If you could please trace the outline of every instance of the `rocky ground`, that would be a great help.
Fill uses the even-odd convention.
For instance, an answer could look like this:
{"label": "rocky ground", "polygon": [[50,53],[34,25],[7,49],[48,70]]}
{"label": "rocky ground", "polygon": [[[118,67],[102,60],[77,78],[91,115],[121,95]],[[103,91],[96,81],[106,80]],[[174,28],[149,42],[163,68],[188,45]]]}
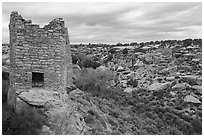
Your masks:
{"label": "rocky ground", "polygon": [[[47,120],[40,128],[39,134],[104,134],[140,134],[195,134],[202,134],[202,65],[201,52],[196,52],[197,46],[193,48],[182,48],[175,50],[163,49],[151,50],[144,53],[140,52],[129,52],[128,54],[124,54],[120,51],[113,54],[113,59],[103,64],[103,68],[111,70],[117,76],[111,83],[113,90],[102,97],[93,96],[79,89],[73,85],[67,92],[68,94],[61,98],[57,93],[44,90],[34,89],[19,94],[19,96],[22,101],[22,106],[27,105],[35,106],[38,110],[43,110],[43,114]],[[97,55],[102,63],[110,53],[106,50],[100,49],[100,55]],[[5,54],[3,57],[3,72],[9,72],[8,66],[9,62],[8,58]],[[75,73],[82,68],[75,64],[73,68]],[[93,52],[89,49],[87,49],[87,53],[93,56],[97,50]],[[75,52],[81,52],[80,48]],[[82,52],[86,52],[84,48]]]}
{"label": "rocky ground", "polygon": [[[139,52],[129,52],[128,54],[124,54],[120,51],[113,54],[113,59],[104,66],[117,74],[117,79],[113,82],[113,86],[122,88],[123,92],[128,93],[119,100],[127,100],[122,103],[129,103],[126,107],[137,114],[147,115],[144,118],[150,118],[152,121],[154,118],[162,121],[164,127],[172,126],[173,127],[182,134],[194,134],[201,133],[202,109],[202,59],[201,50],[196,46],[190,46],[186,47],[180,47],[175,50],[173,46],[170,50],[170,48],[162,48],[154,50],[150,50],[145,53]],[[162,134],[163,129],[157,128],[156,119],[152,124],[155,129],[150,132],[148,130],[143,132],[149,134]],[[107,57],[108,52],[103,52],[100,54],[101,60]],[[129,84],[130,80],[136,81],[136,86]],[[137,134],[133,131],[130,131],[130,133]],[[130,117],[134,119],[134,115]]]}

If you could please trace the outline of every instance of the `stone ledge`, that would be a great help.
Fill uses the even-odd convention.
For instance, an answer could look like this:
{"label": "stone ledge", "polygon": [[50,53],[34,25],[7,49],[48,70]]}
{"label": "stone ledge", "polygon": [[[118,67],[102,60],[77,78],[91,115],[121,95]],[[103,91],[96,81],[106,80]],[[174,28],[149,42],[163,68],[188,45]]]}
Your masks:
{"label": "stone ledge", "polygon": [[31,105],[38,106],[42,106],[47,105],[45,104],[51,101],[54,101],[55,100],[53,96],[53,94],[54,92],[39,88],[31,88],[33,89],[29,89],[28,92],[22,92],[17,96],[21,99]]}

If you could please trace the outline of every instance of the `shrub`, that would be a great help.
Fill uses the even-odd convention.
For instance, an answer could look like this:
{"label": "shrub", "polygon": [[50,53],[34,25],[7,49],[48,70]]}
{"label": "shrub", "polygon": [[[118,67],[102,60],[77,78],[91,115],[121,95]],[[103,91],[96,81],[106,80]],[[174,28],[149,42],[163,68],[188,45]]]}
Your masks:
{"label": "shrub", "polygon": [[126,48],[122,50],[122,53],[126,55],[128,54],[128,49]]}
{"label": "shrub", "polygon": [[134,52],[139,52],[146,53],[146,51],[140,48],[136,48],[135,47]]}
{"label": "shrub", "polygon": [[193,132],[196,134],[200,134],[201,136],[202,132],[202,120],[196,117],[196,118],[192,120],[191,124],[193,129]]}
{"label": "shrub", "polygon": [[113,58],[113,56],[114,55],[110,54],[106,57],[108,58],[103,62],[106,63],[107,63],[107,62],[112,60]]}
{"label": "shrub", "polygon": [[82,60],[87,56],[81,53],[78,53],[77,56],[79,60]]}
{"label": "shrub", "polygon": [[4,72],[3,70],[2,75],[2,79],[7,80],[9,80],[9,73],[8,72]]}
{"label": "shrub", "polygon": [[17,114],[11,111],[7,110],[8,111],[9,111],[8,113],[10,116],[3,120],[2,124],[3,134],[6,135],[36,135],[40,133],[42,125],[46,122],[45,121],[41,114],[40,115],[36,108],[30,106],[23,108],[23,111]]}
{"label": "shrub", "polygon": [[93,61],[90,67],[93,67],[91,68],[95,69],[101,65],[99,62]]}
{"label": "shrub", "polygon": [[4,58],[2,61],[2,66],[7,65],[9,65]]}
{"label": "shrub", "polygon": [[113,48],[112,48],[107,52],[110,52],[112,54],[116,53],[116,50]]}
{"label": "shrub", "polygon": [[73,64],[77,64],[77,61],[79,61],[79,59],[76,55],[72,55],[72,62]]}
{"label": "shrub", "polygon": [[168,131],[170,135],[182,135],[184,134],[175,127],[171,127],[166,131]]}
{"label": "shrub", "polygon": [[93,60],[91,57],[86,56],[82,61],[82,67],[86,67],[87,68],[91,67]]}
{"label": "shrub", "polygon": [[90,115],[86,115],[84,118],[84,121],[88,124],[90,124],[94,122],[95,121],[94,116]]}
{"label": "shrub", "polygon": [[95,69],[95,70],[91,68],[86,68],[88,69],[83,69],[80,74],[76,76],[75,85],[80,89],[86,92],[88,92],[92,94],[98,96],[100,96],[104,93],[102,92],[106,92],[110,86],[110,81],[113,80],[114,76],[112,72],[108,70],[104,70],[99,68]]}
{"label": "shrub", "polygon": [[100,66],[100,63],[93,60],[90,56],[88,56],[84,57],[80,62],[79,65],[82,69],[82,67],[87,68],[94,68],[95,69]]}
{"label": "shrub", "polygon": [[2,103],[6,103],[7,101],[7,97],[9,86],[9,80],[7,80],[3,79],[2,82]]}
{"label": "shrub", "polygon": [[167,56],[171,56],[172,54],[172,49],[170,48],[164,48],[162,52],[163,55]]}
{"label": "shrub", "polygon": [[93,60],[95,61],[99,61],[101,59],[97,56],[93,56]]}
{"label": "shrub", "polygon": [[2,72],[2,103],[6,103],[7,101],[7,96],[9,88],[9,73],[5,72]]}
{"label": "shrub", "polygon": [[138,81],[136,79],[132,79],[132,77],[127,83],[127,85],[132,85],[130,86],[137,87],[138,85]]}
{"label": "shrub", "polygon": [[187,39],[183,40],[183,46],[186,47],[191,45],[193,41],[191,40],[193,39]]}
{"label": "shrub", "polygon": [[73,134],[76,132],[72,129],[74,128],[69,128],[71,127],[73,123],[72,122],[73,119],[72,118],[73,115],[69,113],[70,109],[69,112],[67,109],[59,108],[57,109],[59,110],[54,110],[49,113],[51,113],[51,117],[50,118],[52,122],[50,126],[52,130],[53,132],[54,130],[54,133],[58,135],[63,134]]}

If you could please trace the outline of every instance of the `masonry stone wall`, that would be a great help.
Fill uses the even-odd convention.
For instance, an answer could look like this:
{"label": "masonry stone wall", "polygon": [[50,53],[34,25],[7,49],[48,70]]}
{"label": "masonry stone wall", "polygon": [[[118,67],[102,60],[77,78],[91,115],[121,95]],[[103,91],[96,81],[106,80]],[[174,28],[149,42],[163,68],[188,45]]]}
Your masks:
{"label": "masonry stone wall", "polygon": [[10,61],[11,65],[10,82],[11,87],[18,93],[23,89],[28,89],[32,88],[32,72],[44,73],[44,89],[51,89],[55,91],[63,92],[67,86],[72,85],[72,74],[71,51],[70,44],[69,40],[68,31],[62,18],[58,18],[53,20],[46,25],[42,28],[35,24],[32,24],[32,21],[23,19],[21,15],[18,14],[18,12],[12,12],[10,16],[9,33],[10,31]]}

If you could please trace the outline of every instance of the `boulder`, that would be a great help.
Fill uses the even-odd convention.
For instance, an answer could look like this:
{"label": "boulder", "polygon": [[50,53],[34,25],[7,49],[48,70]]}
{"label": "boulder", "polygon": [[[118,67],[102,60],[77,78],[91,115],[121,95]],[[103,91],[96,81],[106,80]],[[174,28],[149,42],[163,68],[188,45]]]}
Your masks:
{"label": "boulder", "polygon": [[127,77],[129,77],[133,78],[135,74],[134,75],[134,71],[131,71],[128,75],[127,73]]}
{"label": "boulder", "polygon": [[2,65],[2,71],[8,73],[10,72],[10,70],[9,66],[4,65],[3,67]]}
{"label": "boulder", "polygon": [[64,128],[68,129],[65,134],[70,133],[68,134],[76,135],[83,134],[85,126],[85,122],[83,121],[83,117],[78,113],[71,113],[69,120],[69,126]]}
{"label": "boulder", "polygon": [[16,101],[15,111],[18,115],[19,114],[24,111],[25,108],[27,108],[31,107],[29,104],[22,100],[18,97],[17,96]]}
{"label": "boulder", "polygon": [[108,122],[105,121],[108,121],[106,117],[107,117],[106,113],[105,115],[98,110],[96,109],[91,108],[93,109],[88,110],[88,111],[84,116],[84,120],[86,124],[86,126],[90,129],[96,130],[100,132],[103,132],[105,130],[110,130],[110,128]]}
{"label": "boulder", "polygon": [[78,89],[72,90],[69,94],[69,98],[73,100],[77,100],[76,99],[81,97],[84,96],[84,92],[77,88]]}
{"label": "boulder", "polygon": [[201,59],[199,58],[193,58],[192,61],[197,63],[200,62]]}
{"label": "boulder", "polygon": [[5,54],[7,55],[2,55],[2,64],[4,64],[9,65],[10,63],[10,61],[9,54]]}
{"label": "boulder", "polygon": [[175,79],[175,76],[169,76],[171,77],[166,77],[166,80],[171,81]]}
{"label": "boulder", "polygon": [[170,82],[165,82],[167,83],[154,83],[146,88],[148,89],[146,90],[153,91],[160,91],[165,89],[169,87],[171,84]]}
{"label": "boulder", "polygon": [[67,104],[69,105],[68,108],[66,107],[55,108],[49,111],[50,119],[54,126],[57,126],[54,128],[53,129],[55,133],[60,133],[62,135],[76,135],[83,134],[85,127],[85,123],[83,119],[83,116],[76,111],[73,110],[76,109],[72,103],[74,102],[68,102],[72,104]]}
{"label": "boulder", "polygon": [[138,60],[137,61],[133,66],[136,67],[140,67],[144,66],[144,63],[142,61]]}
{"label": "boulder", "polygon": [[164,48],[162,51],[162,55],[167,56],[168,56],[168,57],[172,55],[172,49],[170,48]]}
{"label": "boulder", "polygon": [[202,90],[202,86],[198,85],[195,85],[190,88],[192,88],[198,90]]}
{"label": "boulder", "polygon": [[68,93],[74,90],[78,88],[73,84],[71,85],[66,87],[67,93],[70,94]]}
{"label": "boulder", "polygon": [[185,53],[187,54],[183,54],[183,56],[190,57],[196,57],[196,54],[190,53]]}
{"label": "boulder", "polygon": [[48,103],[51,102],[55,100],[53,96],[53,92],[52,91],[44,90],[46,89],[36,88],[31,88],[33,89],[29,89],[28,92],[21,92],[18,96],[20,99],[26,102],[31,105],[38,106],[45,106],[47,102]]}
{"label": "boulder", "polygon": [[154,60],[153,60],[151,56],[149,56],[145,58],[145,62],[149,64],[152,64]]}
{"label": "boulder", "polygon": [[175,92],[171,91],[170,94],[170,95],[174,96],[177,95]]}
{"label": "boulder", "polygon": [[202,82],[199,82],[202,81],[202,79],[200,80],[199,77],[200,76],[194,75],[187,75],[185,76],[181,76],[182,79],[187,82],[191,85],[197,85],[199,83],[199,84]]}
{"label": "boulder", "polygon": [[195,85],[191,87],[192,89],[196,90],[200,93],[202,94],[202,86],[198,85]]}
{"label": "boulder", "polygon": [[169,69],[167,68],[165,69],[164,69],[158,72],[160,74],[165,75],[165,76],[170,74]]}
{"label": "boulder", "polygon": [[120,66],[118,66],[117,71],[118,72],[120,72],[125,71],[124,67]]}
{"label": "boulder", "polygon": [[81,70],[80,66],[76,64],[73,64],[73,68],[72,66],[73,70],[73,73],[76,74],[80,72]]}
{"label": "boulder", "polygon": [[168,69],[167,69],[169,72],[171,74],[175,72],[177,72],[178,69],[177,66],[171,66],[173,67],[168,67]]}
{"label": "boulder", "polygon": [[178,83],[172,87],[172,90],[182,91],[183,90],[189,87],[190,87],[190,85],[186,83]]}
{"label": "boulder", "polygon": [[186,71],[191,70],[193,67],[189,65],[185,64],[186,65],[182,65],[181,64],[180,69],[182,69]]}
{"label": "boulder", "polygon": [[198,85],[202,85],[202,77],[198,77],[200,78],[197,78],[197,83]]}
{"label": "boulder", "polygon": [[96,69],[99,70],[101,70],[104,71],[109,69],[105,66],[100,66]]}
{"label": "boulder", "polygon": [[127,87],[127,82],[129,81],[125,80],[121,80],[120,83],[122,87]]}
{"label": "boulder", "polygon": [[2,57],[2,59],[9,59],[9,54],[3,54]]}
{"label": "boulder", "polygon": [[124,92],[129,93],[131,93],[133,90],[133,88],[129,87],[127,87],[124,91]]}
{"label": "boulder", "polygon": [[184,99],[184,101],[189,102],[187,103],[191,103],[200,104],[201,103],[198,99],[191,95],[187,95]]}
{"label": "boulder", "polygon": [[126,75],[130,74],[130,71],[125,71],[121,74]]}
{"label": "boulder", "polygon": [[44,135],[53,135],[53,132],[49,129],[51,128],[45,125],[43,125],[41,129],[41,134]]}
{"label": "boulder", "polygon": [[132,87],[137,87],[138,85],[138,80],[133,78],[130,78],[130,80],[128,80],[127,85],[134,86]]}

